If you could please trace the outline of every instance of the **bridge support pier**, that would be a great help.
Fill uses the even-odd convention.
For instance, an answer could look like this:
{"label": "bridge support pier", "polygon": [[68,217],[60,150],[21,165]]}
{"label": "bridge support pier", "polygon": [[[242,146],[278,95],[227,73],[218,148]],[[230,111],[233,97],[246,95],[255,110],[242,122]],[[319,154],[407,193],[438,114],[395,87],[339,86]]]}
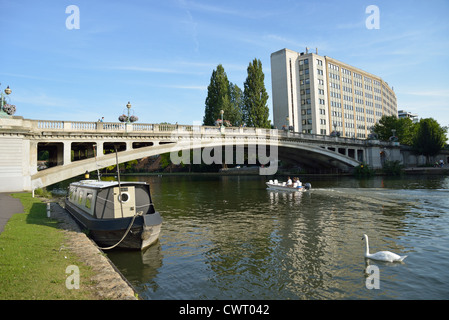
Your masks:
{"label": "bridge support pier", "polygon": [[379,169],[382,168],[381,155],[381,148],[378,146],[372,146],[366,149],[366,161],[368,165],[375,169]]}
{"label": "bridge support pier", "polygon": [[68,142],[64,142],[63,153],[63,164],[66,165],[70,163],[71,163],[71,143],[70,141]]}

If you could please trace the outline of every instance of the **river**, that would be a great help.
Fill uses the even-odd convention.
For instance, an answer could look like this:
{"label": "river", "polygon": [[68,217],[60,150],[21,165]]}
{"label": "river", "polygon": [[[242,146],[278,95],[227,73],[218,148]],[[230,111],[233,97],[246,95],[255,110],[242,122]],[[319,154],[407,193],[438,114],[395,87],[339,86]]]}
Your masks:
{"label": "river", "polygon": [[[314,299],[449,299],[449,176],[418,176],[397,178],[379,177],[363,180],[352,178],[305,178],[301,180],[312,183],[312,190],[302,193],[273,192],[265,188],[266,176],[140,176],[121,179],[146,181],[150,184],[154,204],[164,219],[159,242],[143,252],[111,251],[106,254],[134,287],[142,299],[187,299],[191,300],[228,299],[263,300]],[[371,253],[382,250],[389,250],[408,257],[401,263],[389,263],[364,259],[363,233],[369,236]]]}

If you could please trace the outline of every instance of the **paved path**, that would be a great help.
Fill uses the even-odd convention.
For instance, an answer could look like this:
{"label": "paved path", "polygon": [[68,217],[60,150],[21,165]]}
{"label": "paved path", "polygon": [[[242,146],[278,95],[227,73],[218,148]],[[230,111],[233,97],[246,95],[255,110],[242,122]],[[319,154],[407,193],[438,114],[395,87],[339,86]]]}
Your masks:
{"label": "paved path", "polygon": [[12,197],[9,193],[0,193],[0,234],[4,229],[4,227],[12,215],[16,213],[23,213],[24,209],[22,204],[20,200]]}

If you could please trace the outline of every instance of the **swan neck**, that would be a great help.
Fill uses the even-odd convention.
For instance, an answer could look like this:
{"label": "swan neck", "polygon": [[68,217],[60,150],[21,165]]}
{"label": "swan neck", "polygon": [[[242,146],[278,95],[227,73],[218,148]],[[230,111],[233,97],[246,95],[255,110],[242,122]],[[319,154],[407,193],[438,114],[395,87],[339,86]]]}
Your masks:
{"label": "swan neck", "polygon": [[365,251],[365,255],[369,255],[369,244],[368,239],[369,238],[365,237],[365,242],[366,246]]}

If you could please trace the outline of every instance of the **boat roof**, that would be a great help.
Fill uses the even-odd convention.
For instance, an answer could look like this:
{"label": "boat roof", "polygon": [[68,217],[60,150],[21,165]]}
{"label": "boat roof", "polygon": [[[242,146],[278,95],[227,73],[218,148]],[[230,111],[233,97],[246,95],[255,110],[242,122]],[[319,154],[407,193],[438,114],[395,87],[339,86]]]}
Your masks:
{"label": "boat roof", "polygon": [[[109,181],[89,180],[83,180],[75,182],[74,182],[69,185],[73,186],[84,187],[100,189],[104,188],[117,187],[119,185],[118,181]],[[147,183],[146,182],[124,181],[119,183],[122,186],[128,185],[126,186],[133,185],[144,185]]]}

